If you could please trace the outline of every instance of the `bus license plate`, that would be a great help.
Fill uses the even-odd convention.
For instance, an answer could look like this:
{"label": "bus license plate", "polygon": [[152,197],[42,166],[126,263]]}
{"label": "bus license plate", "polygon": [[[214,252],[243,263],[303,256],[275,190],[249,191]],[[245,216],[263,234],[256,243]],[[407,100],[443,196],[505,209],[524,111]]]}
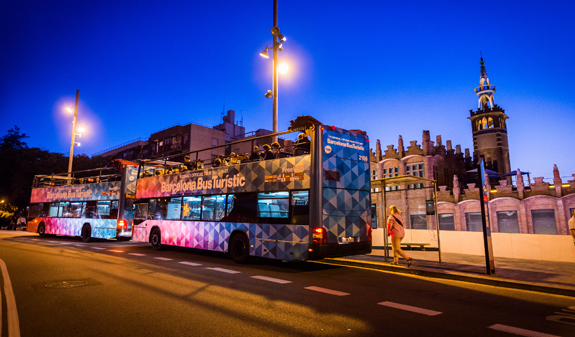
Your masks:
{"label": "bus license plate", "polygon": [[355,237],[343,237],[339,239],[339,243],[342,244],[354,243],[356,239]]}

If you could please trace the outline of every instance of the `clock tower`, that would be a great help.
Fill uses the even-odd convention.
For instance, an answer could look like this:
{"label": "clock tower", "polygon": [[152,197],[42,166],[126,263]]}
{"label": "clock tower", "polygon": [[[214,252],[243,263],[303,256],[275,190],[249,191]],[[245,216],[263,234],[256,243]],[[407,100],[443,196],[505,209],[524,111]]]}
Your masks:
{"label": "clock tower", "polygon": [[477,164],[481,156],[485,156],[485,168],[498,172],[503,179],[502,175],[510,172],[510,163],[508,139],[506,121],[509,117],[505,113],[503,109],[494,103],[494,94],[496,90],[496,85],[490,84],[485,67],[485,63],[481,56],[480,67],[480,85],[474,89],[478,99],[478,107],[476,111],[470,110],[470,119],[472,128],[474,149],[473,156],[474,162]]}

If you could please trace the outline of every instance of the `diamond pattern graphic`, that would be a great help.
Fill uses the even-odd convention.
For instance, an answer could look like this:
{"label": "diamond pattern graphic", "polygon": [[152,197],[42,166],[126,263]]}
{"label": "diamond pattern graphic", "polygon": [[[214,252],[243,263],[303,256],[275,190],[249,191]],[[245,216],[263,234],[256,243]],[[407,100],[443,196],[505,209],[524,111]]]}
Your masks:
{"label": "diamond pattern graphic", "polygon": [[30,203],[48,202],[63,201],[78,201],[101,200],[108,200],[119,199],[119,197],[121,182],[118,181],[114,182],[109,182],[89,184],[70,185],[64,186],[41,188],[36,188],[32,190]]}
{"label": "diamond pattern graphic", "polygon": [[48,234],[67,235],[72,236],[81,236],[81,231],[84,224],[89,223],[91,226],[91,236],[94,238],[110,239],[116,237],[116,228],[117,220],[113,219],[93,219],[71,218],[37,218],[38,222],[44,222],[45,226],[45,233]]}
{"label": "diamond pattern graphic", "polygon": [[[323,179],[322,186],[323,226],[328,232],[328,243],[336,243],[339,237],[359,237],[361,241],[367,240],[368,220],[371,216],[370,174],[369,151],[367,136],[350,131],[338,129],[331,131],[326,127],[323,131],[323,137],[324,145],[322,169],[340,172],[340,181],[330,181]],[[327,143],[330,147],[328,152],[326,148]]]}
{"label": "diamond pattern graphic", "polygon": [[267,224],[228,223],[185,221],[174,221],[148,220],[134,227],[133,240],[139,242],[149,242],[149,236],[152,229],[157,227],[161,230],[162,244],[223,252],[227,252],[230,235],[235,230],[242,230],[247,234],[250,244],[250,255],[289,261],[308,259],[309,231],[307,226],[295,225]]}
{"label": "diamond pattern graphic", "polygon": [[[201,171],[190,171],[177,174],[169,174],[138,179],[136,198],[146,198],[191,195],[265,191],[283,191],[295,189],[308,189],[310,185],[310,168],[311,160],[310,155],[301,156],[254,162],[216,168],[211,168]],[[237,182],[233,184],[234,176]],[[232,183],[230,186],[230,178]]]}

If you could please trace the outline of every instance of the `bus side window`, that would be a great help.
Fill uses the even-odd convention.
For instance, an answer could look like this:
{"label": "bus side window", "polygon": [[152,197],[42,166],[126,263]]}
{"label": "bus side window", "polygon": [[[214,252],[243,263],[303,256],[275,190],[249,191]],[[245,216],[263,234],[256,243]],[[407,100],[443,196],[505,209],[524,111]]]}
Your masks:
{"label": "bus side window", "polygon": [[292,218],[292,224],[305,225],[309,224],[309,191],[293,191],[292,194],[291,204]]}
{"label": "bus side window", "polygon": [[48,215],[50,217],[57,217],[58,215],[58,203],[56,202],[52,203],[50,203],[50,207]]}
{"label": "bus side window", "polygon": [[134,215],[134,219],[143,220],[149,219],[148,218],[148,203],[139,203],[135,205]]}
{"label": "bus side window", "polygon": [[117,219],[118,217],[118,211],[119,201],[116,200],[111,202],[110,217],[110,219]]}
{"label": "bus side window", "polygon": [[98,218],[97,207],[97,201],[87,201],[84,206],[82,214],[82,218]]}
{"label": "bus side window", "polygon": [[248,193],[228,194],[227,216],[222,219],[222,221],[231,222],[257,222],[257,192],[252,192]]}

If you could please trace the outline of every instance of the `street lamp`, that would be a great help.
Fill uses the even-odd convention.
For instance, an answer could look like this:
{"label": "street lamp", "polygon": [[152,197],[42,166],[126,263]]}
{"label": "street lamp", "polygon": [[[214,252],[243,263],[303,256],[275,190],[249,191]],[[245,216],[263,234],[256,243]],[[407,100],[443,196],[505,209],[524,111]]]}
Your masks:
{"label": "street lamp", "polygon": [[[76,136],[80,137],[81,135],[80,134],[76,134],[76,126],[78,110],[79,96],[80,91],[81,90],[77,89],[76,98],[74,109],[74,113],[73,122],[71,142],[69,162],[68,171],[68,178],[72,178],[71,177],[73,158],[74,145],[80,146],[80,143],[75,142],[75,138]],[[68,112],[72,112],[72,108],[67,108]],[[78,129],[82,130],[80,132],[84,131],[83,127]],[[72,181],[68,180],[68,184],[72,183],[70,182]]]}
{"label": "street lamp", "polygon": [[[269,91],[265,94],[266,98],[273,96],[273,132],[274,134],[278,132],[278,72],[277,50],[282,51],[283,47],[282,43],[286,41],[286,37],[282,35],[279,29],[278,24],[278,13],[277,15],[278,0],[273,0],[273,26],[271,29],[271,33],[273,37],[273,43],[271,48],[273,51],[273,88],[271,92]],[[266,46],[266,49],[262,52],[260,54],[262,57],[269,58],[268,52],[269,46]],[[272,141],[277,141],[277,136],[274,136]]]}

